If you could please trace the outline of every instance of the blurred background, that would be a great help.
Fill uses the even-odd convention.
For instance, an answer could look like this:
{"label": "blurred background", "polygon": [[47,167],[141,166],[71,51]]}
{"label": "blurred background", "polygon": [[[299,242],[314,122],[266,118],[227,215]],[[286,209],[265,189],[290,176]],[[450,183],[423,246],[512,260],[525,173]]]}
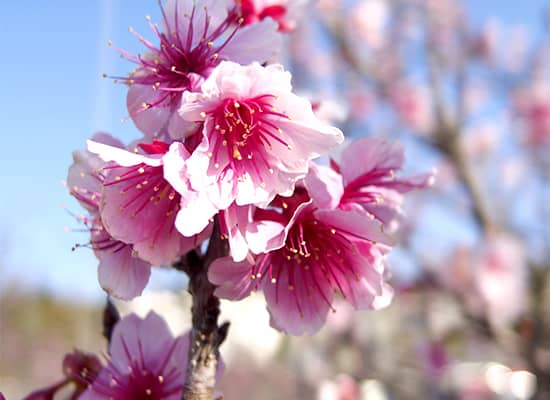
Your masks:
{"label": "blurred background", "polygon": [[[550,17],[547,0],[455,0],[317,0],[303,9],[295,31],[287,38],[284,64],[293,71],[294,89],[311,99],[319,116],[343,129],[349,138],[372,135],[401,141],[407,148],[406,174],[438,169],[436,184],[430,189],[407,197],[404,222],[399,231],[400,244],[388,258],[397,297],[389,308],[376,312],[354,312],[342,302],[320,333],[312,337],[286,337],[270,329],[261,294],[239,303],[223,303],[222,318],[232,321],[231,333],[222,350],[228,368],[220,386],[227,399],[282,399],[356,400],[415,399],[550,399],[550,58]],[[63,185],[73,150],[81,148],[92,133],[105,130],[128,142],[139,136],[125,109],[126,88],[100,76],[104,73],[124,76],[132,67],[107,46],[107,41],[136,54],[143,50],[127,26],[153,39],[144,16],[161,21],[156,1],[99,0],[92,2],[53,0],[46,5],[23,6],[16,2],[3,3],[2,48],[3,101],[0,110],[4,127],[0,174],[4,187],[0,201],[0,391],[11,400],[59,380],[63,355],[75,348],[90,352],[106,352],[101,333],[101,313],[106,299],[97,282],[95,257],[88,249],[71,250],[75,244],[87,242],[73,215],[82,211]],[[131,303],[117,304],[123,313],[134,311],[143,316],[151,308],[166,316],[175,334],[189,326],[190,299],[184,291],[186,280],[182,273],[156,268],[145,294]]]}

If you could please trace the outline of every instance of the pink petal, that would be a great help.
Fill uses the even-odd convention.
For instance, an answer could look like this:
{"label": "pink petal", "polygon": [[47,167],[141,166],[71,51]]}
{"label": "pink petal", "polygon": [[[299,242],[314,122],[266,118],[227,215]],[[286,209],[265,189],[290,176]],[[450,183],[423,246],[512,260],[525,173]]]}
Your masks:
{"label": "pink petal", "polygon": [[168,122],[172,112],[169,102],[145,109],[143,104],[151,104],[155,102],[159,95],[157,90],[153,90],[152,86],[134,84],[129,87],[126,103],[129,114],[137,128],[147,136],[152,137],[160,131]]}
{"label": "pink petal", "polygon": [[250,64],[255,61],[261,63],[275,60],[282,46],[282,36],[277,31],[279,25],[269,18],[258,23],[241,28],[219,55],[224,58],[244,65]]}
{"label": "pink petal", "polygon": [[190,237],[199,233],[206,229],[213,217],[218,213],[218,209],[214,206],[206,196],[206,193],[189,190],[186,194],[182,194],[181,203],[181,207],[177,214],[175,221],[175,227],[183,236]]}
{"label": "pink petal", "polygon": [[143,163],[152,166],[158,166],[162,165],[162,155],[143,155],[127,151],[127,150],[111,146],[101,143],[88,140],[87,145],[88,149],[91,153],[99,155],[104,161],[115,161],[118,165],[127,167],[137,165]]}
{"label": "pink petal", "polygon": [[[327,125],[319,126],[312,126],[296,120],[281,120],[277,123],[284,132],[292,133],[289,141],[292,149],[285,153],[281,151],[280,155],[284,164],[292,168],[296,168],[296,165],[317,157],[325,153],[343,141],[343,134],[339,129]],[[303,170],[307,173],[307,165]]]}
{"label": "pink petal", "polygon": [[378,221],[363,213],[355,211],[333,210],[318,210],[314,213],[318,220],[333,226],[338,232],[348,235],[352,241],[354,237],[359,237],[373,242],[391,245],[395,242],[383,232],[383,225]]}
{"label": "pink petal", "polygon": [[344,191],[342,179],[342,176],[334,171],[330,168],[318,165],[312,162],[310,164],[310,170],[305,179],[305,185],[315,204],[322,208],[335,209],[339,204]]}
{"label": "pink petal", "polygon": [[150,275],[150,265],[138,258],[132,255],[131,246],[126,246],[117,252],[107,251],[96,252],[100,260],[98,271],[98,276],[101,287],[108,293],[113,296],[125,300],[129,300],[140,295],[148,282]]}
{"label": "pink petal", "polygon": [[168,132],[172,140],[182,140],[187,137],[195,133],[199,127],[197,123],[188,121],[183,119],[178,113],[173,113],[169,120],[168,128]]}
{"label": "pink petal", "polygon": [[178,232],[175,226],[166,224],[159,233],[159,239],[153,244],[150,239],[134,243],[133,248],[139,257],[156,266],[163,266],[171,264],[184,254],[198,246],[202,241],[195,237],[185,237]]}
{"label": "pink petal", "polygon": [[179,193],[186,193],[189,189],[189,180],[187,173],[186,160],[189,158],[190,154],[182,143],[178,142],[175,142],[170,145],[168,152],[163,157],[163,168],[164,177],[173,188]]}
{"label": "pink petal", "polygon": [[421,189],[433,185],[435,178],[435,170],[429,173],[420,174],[404,178],[400,177],[392,181],[383,183],[383,187],[397,191],[403,193],[410,191],[414,189]]}
{"label": "pink petal", "polygon": [[[287,266],[282,266],[278,274],[274,274],[277,278],[277,283],[266,282],[263,289],[271,319],[270,326],[285,333],[295,335],[312,334],[318,331],[325,323],[330,307],[329,303],[333,297],[332,291],[325,278],[321,276],[322,271],[312,270],[308,273],[302,273],[301,269],[292,270]],[[293,290],[289,289],[289,273],[292,274]],[[318,282],[319,286],[315,283],[314,279]]]}
{"label": "pink petal", "polygon": [[218,285],[214,293],[219,297],[231,300],[241,300],[249,295],[256,285],[256,281],[251,278],[252,266],[248,261],[234,262],[231,257],[223,257],[215,260],[210,266],[208,272],[208,278],[213,284]]}
{"label": "pink petal", "polygon": [[[387,298],[388,294],[391,289],[385,284],[383,275],[363,257],[356,257],[357,264],[354,269],[359,279],[339,279],[346,282],[342,287],[345,298],[349,302],[357,309],[373,309],[376,298]],[[391,302],[391,295],[389,299]]]}
{"label": "pink petal", "polygon": [[393,142],[378,138],[369,137],[354,141],[343,150],[342,154],[341,171],[346,185],[355,179],[375,169],[400,170],[404,162],[404,149],[400,142]]}
{"label": "pink petal", "polygon": [[[167,0],[163,7],[166,19],[163,24],[163,31],[166,33],[178,32],[180,39],[184,44],[186,42],[191,18],[188,17],[193,14],[193,24],[192,28],[193,34],[193,39],[191,43],[191,48],[195,47],[199,42],[202,37],[206,37],[217,27],[223,22],[226,17],[228,11],[234,3],[230,0],[203,0],[199,3],[194,1],[183,0]],[[205,21],[208,16],[209,19],[208,28],[205,34]]]}
{"label": "pink petal", "polygon": [[246,232],[246,240],[251,251],[255,254],[265,253],[283,247],[285,240],[285,226],[279,222],[271,221],[257,221],[248,225]]}
{"label": "pink petal", "polygon": [[110,354],[113,362],[123,370],[127,369],[131,362],[131,358],[137,356],[142,352],[144,360],[149,364],[152,360],[153,364],[158,359],[160,354],[165,352],[167,346],[171,345],[173,337],[165,321],[157,314],[151,311],[143,320],[134,314],[128,315],[118,322],[114,329],[110,347]]}

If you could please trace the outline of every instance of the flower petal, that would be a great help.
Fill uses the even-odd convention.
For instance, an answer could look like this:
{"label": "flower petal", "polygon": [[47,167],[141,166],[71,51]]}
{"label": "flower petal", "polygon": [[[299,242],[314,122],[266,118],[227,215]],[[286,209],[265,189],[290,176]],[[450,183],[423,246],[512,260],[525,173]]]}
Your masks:
{"label": "flower petal", "polygon": [[140,295],[148,282],[150,275],[150,265],[133,255],[131,246],[127,245],[122,249],[118,251],[106,251],[96,252],[100,261],[98,269],[98,276],[101,287],[109,294],[120,299],[129,300]]}
{"label": "flower petal", "polygon": [[329,301],[332,301],[333,293],[325,278],[321,276],[322,271],[313,269],[307,273],[300,269],[291,269],[292,266],[278,266],[277,271],[273,272],[276,277],[276,284],[266,280],[263,286],[264,293],[271,318],[270,326],[285,333],[295,335],[312,334],[318,331],[325,323],[330,307]]}
{"label": "flower petal", "polygon": [[248,296],[256,286],[256,282],[251,278],[252,266],[248,261],[234,262],[231,257],[223,257],[215,260],[210,266],[208,272],[208,278],[213,284],[218,285],[214,293],[219,297],[231,300],[240,300]]}

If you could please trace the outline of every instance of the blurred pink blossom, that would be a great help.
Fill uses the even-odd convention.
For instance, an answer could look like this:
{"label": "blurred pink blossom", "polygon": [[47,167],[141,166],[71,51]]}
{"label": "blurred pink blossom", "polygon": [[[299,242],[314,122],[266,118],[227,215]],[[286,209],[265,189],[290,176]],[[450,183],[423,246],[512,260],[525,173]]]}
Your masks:
{"label": "blurred pink blossom", "polygon": [[525,138],[526,142],[533,145],[550,144],[550,84],[545,80],[540,81],[536,81],[518,90],[515,96],[514,106],[521,123],[521,128]]}
{"label": "blurred pink blossom", "polygon": [[491,322],[497,326],[507,325],[513,323],[526,310],[528,298],[528,269],[522,244],[514,237],[504,234],[497,234],[488,237],[484,245],[477,251],[474,261],[474,277],[477,289],[484,302],[486,312]]}
{"label": "blurred pink blossom", "polygon": [[335,381],[322,381],[318,391],[317,400],[360,400],[360,389],[355,380],[350,376],[342,374],[342,375],[337,376]]}
{"label": "blurred pink blossom", "polygon": [[245,25],[253,24],[266,18],[270,18],[277,22],[279,27],[279,31],[288,32],[294,30],[300,17],[304,12],[309,0],[237,0],[236,2],[241,5],[241,11]]}
{"label": "blurred pink blossom", "polygon": [[354,41],[359,41],[362,45],[366,45],[376,50],[382,48],[386,43],[388,36],[385,31],[390,15],[389,3],[385,0],[362,0],[355,3],[350,12],[349,17],[348,34],[352,36]]}
{"label": "blurred pink blossom", "polygon": [[[114,329],[110,347],[108,364],[99,374],[88,389],[79,399],[84,400],[95,400],[104,399],[131,400],[144,398],[155,400],[179,400],[185,379],[185,372],[189,347],[189,335],[182,335],[174,338],[164,320],[154,312],[150,312],[144,320],[131,313],[118,322]],[[217,369],[220,374],[222,367],[220,362]]]}
{"label": "blurred pink blossom", "polygon": [[415,85],[402,81],[393,85],[390,89],[390,100],[393,106],[402,122],[414,130],[418,133],[426,135],[430,134],[434,126],[433,103],[428,87],[424,86]]}

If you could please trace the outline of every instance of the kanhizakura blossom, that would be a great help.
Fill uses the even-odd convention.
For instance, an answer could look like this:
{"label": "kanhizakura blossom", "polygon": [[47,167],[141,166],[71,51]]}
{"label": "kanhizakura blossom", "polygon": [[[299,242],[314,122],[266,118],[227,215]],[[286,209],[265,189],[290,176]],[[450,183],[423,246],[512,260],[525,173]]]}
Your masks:
{"label": "kanhizakura blossom", "polygon": [[167,0],[162,8],[162,30],[148,18],[151,29],[158,38],[160,44],[156,45],[136,33],[137,38],[146,46],[147,50],[143,55],[135,55],[119,49],[122,56],[138,66],[128,77],[115,77],[120,81],[129,85],[127,104],[129,114],[136,126],[150,138],[168,132],[174,137],[181,138],[191,127],[180,119],[176,111],[181,106],[181,96],[184,91],[193,91],[198,89],[203,81],[221,60],[230,60],[240,63],[247,64],[253,61],[263,62],[272,61],[276,56],[281,45],[281,37],[276,31],[278,26],[273,20],[268,19],[249,26],[245,26],[236,6],[230,0]]}
{"label": "kanhizakura blossom", "polygon": [[[99,260],[98,273],[99,282],[103,289],[112,295],[122,299],[130,299],[141,294],[149,279],[150,273],[150,265],[136,256],[131,244],[116,239],[107,231],[100,215],[100,206],[102,198],[102,188],[105,181],[105,170],[101,170],[105,163],[99,157],[87,151],[74,151],[73,156],[74,161],[69,169],[67,182],[70,192],[90,214],[77,217],[87,228],[90,232],[91,236],[88,246],[92,248],[96,256]],[[91,139],[101,142],[111,144],[115,149],[124,146],[119,141],[106,134],[96,134]]]}
{"label": "kanhizakura blossom", "polygon": [[[256,209],[254,219],[282,225],[284,233],[274,240],[283,240],[278,249],[254,256],[250,255],[243,261],[237,263],[230,257],[218,259],[210,266],[209,279],[218,286],[216,295],[233,300],[240,300],[256,290],[263,290],[271,317],[271,326],[292,335],[317,332],[324,323],[330,310],[334,310],[333,302],[336,291],[357,309],[376,309],[386,306],[392,299],[392,290],[385,282],[384,256],[393,240],[383,233],[381,223],[364,212],[338,209],[338,201],[332,198],[332,176],[323,174],[330,169],[312,168],[304,186],[298,186],[291,197],[276,197],[267,209]],[[316,185],[308,185],[308,180],[316,181]]]}
{"label": "kanhizakura blossom", "polygon": [[164,158],[169,149],[169,144],[156,140],[151,143],[140,143],[134,152],[88,140],[88,148],[91,152],[99,155],[108,165],[102,168],[105,172],[100,210],[103,223],[108,231],[114,238],[133,245],[134,252],[142,259],[156,266],[169,265],[190,250],[200,245],[202,241],[208,237],[208,229],[202,230],[199,236],[184,237],[175,229],[175,220],[180,210],[181,196],[165,179]]}
{"label": "kanhizakura blossom", "polygon": [[277,22],[280,31],[287,32],[294,30],[298,20],[309,0],[236,0],[235,2],[240,5],[240,9],[245,25],[257,23],[269,17]]}
{"label": "kanhizakura blossom", "polygon": [[214,262],[209,273],[210,280],[219,286],[216,292],[221,297],[238,300],[247,296],[254,290],[263,290],[271,316],[271,326],[291,334],[314,333],[324,324],[328,311],[333,309],[334,292],[338,292],[357,309],[378,308],[388,305],[393,293],[385,281],[384,256],[394,242],[383,230],[399,216],[403,193],[413,189],[426,187],[433,178],[433,174],[424,174],[405,179],[396,177],[394,173],[403,165],[403,149],[398,144],[379,139],[368,138],[355,141],[343,151],[340,165],[332,161],[332,168],[311,163],[309,173],[290,197],[277,196],[266,209],[233,206],[222,213],[221,224],[230,244],[231,256]]}
{"label": "kanhizakura blossom", "polygon": [[[200,232],[218,210],[225,210],[234,202],[238,205],[252,204],[265,207],[277,195],[292,195],[296,181],[306,176],[310,159],[319,156],[343,141],[343,134],[339,129],[322,123],[313,113],[310,102],[293,94],[291,90],[291,76],[279,65],[262,66],[256,62],[246,66],[227,61],[221,63],[203,84],[201,93],[185,92],[179,113],[185,121],[203,123],[201,140],[185,162],[173,168],[184,168],[185,172],[180,173],[184,182],[169,182],[176,188],[182,186],[186,189],[179,191],[183,198],[189,197],[188,187],[207,202],[187,201],[185,208],[187,213],[196,217],[191,219],[195,229],[189,224],[183,234],[188,235]],[[167,162],[166,169],[173,169]],[[210,210],[209,214],[204,211],[205,207]]]}
{"label": "kanhizakura blossom", "polygon": [[[84,400],[114,399],[119,400],[149,399],[154,400],[180,400],[184,381],[189,347],[189,335],[185,334],[174,338],[166,323],[160,316],[150,311],[144,320],[134,314],[130,314],[118,322],[114,329],[110,345],[109,358],[107,366],[101,370],[89,388],[79,399]],[[218,375],[222,374],[222,364],[218,362]]]}

